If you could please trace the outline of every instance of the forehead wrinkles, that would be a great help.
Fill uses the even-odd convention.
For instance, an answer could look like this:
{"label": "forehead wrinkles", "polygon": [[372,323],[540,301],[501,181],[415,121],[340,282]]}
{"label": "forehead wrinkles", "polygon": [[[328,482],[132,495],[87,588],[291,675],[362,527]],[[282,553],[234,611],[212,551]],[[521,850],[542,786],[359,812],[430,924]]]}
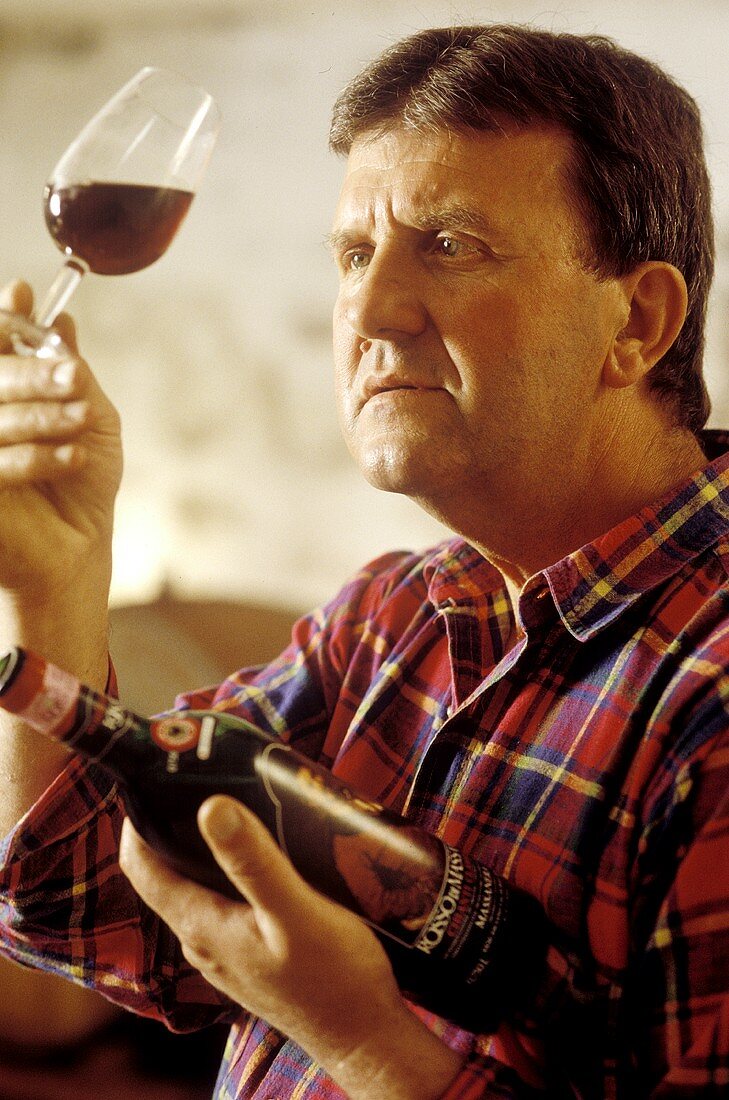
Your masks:
{"label": "forehead wrinkles", "polygon": [[399,219],[400,213],[410,215],[438,203],[453,191],[449,181],[463,174],[452,151],[454,140],[452,135],[444,133],[424,139],[405,132],[396,131],[373,140],[362,139],[354,145],[348,159],[347,169],[337,213],[359,213],[380,220]]}
{"label": "forehead wrinkles", "polygon": [[443,189],[435,179],[414,180],[407,172],[397,169],[393,171],[372,173],[358,179],[352,178],[343,190],[336,217],[336,225],[345,229],[349,226],[362,226],[383,227],[397,225],[406,225],[418,228],[431,223],[432,219],[428,212],[444,208],[446,199]]}
{"label": "forehead wrinkles", "polygon": [[[402,226],[427,231],[444,228],[494,232],[498,220],[489,215],[495,208],[468,165],[465,169],[454,156],[449,158],[445,149],[440,156],[424,154],[387,157],[377,156],[382,150],[364,150],[358,162],[349,165],[335,216],[334,236],[341,230]],[[368,151],[376,155],[367,157]]]}

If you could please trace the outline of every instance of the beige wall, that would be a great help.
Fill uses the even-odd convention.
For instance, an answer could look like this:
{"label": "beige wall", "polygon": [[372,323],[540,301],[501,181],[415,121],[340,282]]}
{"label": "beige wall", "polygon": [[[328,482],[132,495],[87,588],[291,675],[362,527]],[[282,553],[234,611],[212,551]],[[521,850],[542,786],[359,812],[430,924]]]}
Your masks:
{"label": "beige wall", "polygon": [[[660,61],[688,85],[704,107],[724,251],[729,220],[729,68],[726,64],[729,4],[713,2],[583,0],[573,4],[392,2],[200,2],[5,0],[0,11],[0,106],[4,126],[0,150],[0,280],[25,272],[42,292],[59,260],[42,224],[41,197],[45,177],[86,115],[144,63],[177,67],[208,86],[220,102],[225,125],[207,180],[171,253],[148,271],[118,281],[90,276],[73,301],[85,351],[124,417],[127,465],[119,506],[114,600],[152,598],[163,585],[185,594],[251,599],[304,607],[323,599],[362,560],[392,546],[423,546],[442,533],[408,501],[385,497],[362,484],[340,443],[331,396],[328,322],[335,282],[322,244],[342,168],[325,152],[329,109],[336,92],[363,63],[390,41],[424,25],[487,19],[530,21],[553,28],[607,33]],[[711,330],[708,367],[718,420],[729,410],[723,316],[727,297],[726,255],[722,256]]]}

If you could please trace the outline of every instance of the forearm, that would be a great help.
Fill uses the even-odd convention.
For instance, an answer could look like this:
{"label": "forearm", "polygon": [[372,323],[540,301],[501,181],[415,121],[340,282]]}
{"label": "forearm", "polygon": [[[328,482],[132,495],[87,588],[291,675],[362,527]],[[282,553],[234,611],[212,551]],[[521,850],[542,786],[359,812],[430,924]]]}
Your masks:
{"label": "forearm", "polygon": [[[43,586],[36,584],[31,595],[5,590],[0,591],[0,652],[16,644],[40,653],[92,686],[104,689],[108,675],[108,621],[107,606],[110,569],[110,552],[101,548],[95,554],[87,555],[73,567],[67,567],[57,582]],[[46,742],[21,722],[0,710],[0,778],[2,785],[0,804],[0,834],[5,835],[45,790],[68,761],[68,751],[53,743]]]}
{"label": "forearm", "polygon": [[[68,768],[3,845],[5,857],[0,864],[0,953],[27,967],[40,967],[56,976],[93,987],[111,1001],[132,1012],[163,1020],[176,1030],[190,1030],[206,1026],[228,1016],[229,1002],[187,964],[177,943],[162,922],[148,912],[116,865],[124,809],[112,778],[100,768],[87,765],[74,756]],[[72,996],[79,1013],[77,1025],[93,1021],[96,1007]]]}

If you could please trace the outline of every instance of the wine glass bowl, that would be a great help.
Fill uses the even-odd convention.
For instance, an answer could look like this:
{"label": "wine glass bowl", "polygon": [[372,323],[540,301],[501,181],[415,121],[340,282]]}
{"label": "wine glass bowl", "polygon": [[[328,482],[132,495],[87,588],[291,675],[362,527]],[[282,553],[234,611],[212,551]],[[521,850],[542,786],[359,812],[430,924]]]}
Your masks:
{"label": "wine glass bowl", "polygon": [[86,272],[104,275],[128,274],[148,266],[164,254],[186,215],[206,167],[217,136],[219,117],[212,96],[177,74],[146,66],[114,95],[84,127],[64,153],[50,177],[44,191],[45,221],[50,234],[66,260],[35,315],[35,330],[31,322],[13,324],[14,315],[0,312],[0,332],[9,336],[17,352],[62,354],[62,344],[47,332]]}
{"label": "wine glass bowl", "polygon": [[93,181],[62,187],[49,183],[46,188],[45,216],[48,230],[60,249],[69,257],[68,263],[100,275],[119,275],[131,273],[150,265],[166,251],[189,207],[193,196],[192,192],[150,185],[107,181]]}

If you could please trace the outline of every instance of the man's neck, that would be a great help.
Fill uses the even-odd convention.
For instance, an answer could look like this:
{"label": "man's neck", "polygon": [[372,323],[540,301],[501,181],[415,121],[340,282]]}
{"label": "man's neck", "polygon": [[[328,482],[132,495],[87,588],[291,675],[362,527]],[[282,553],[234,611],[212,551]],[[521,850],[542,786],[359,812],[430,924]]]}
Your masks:
{"label": "man's neck", "polygon": [[705,465],[707,460],[696,437],[688,432],[674,432],[647,443],[643,448],[626,448],[626,456],[619,456],[613,461],[596,462],[589,476],[582,477],[582,486],[560,484],[541,487],[530,496],[505,497],[501,507],[489,508],[488,516],[468,515],[462,510],[458,517],[441,512],[438,517],[461,535],[502,573],[514,608],[527,579],[601,536],[648,505],[674,490]]}

